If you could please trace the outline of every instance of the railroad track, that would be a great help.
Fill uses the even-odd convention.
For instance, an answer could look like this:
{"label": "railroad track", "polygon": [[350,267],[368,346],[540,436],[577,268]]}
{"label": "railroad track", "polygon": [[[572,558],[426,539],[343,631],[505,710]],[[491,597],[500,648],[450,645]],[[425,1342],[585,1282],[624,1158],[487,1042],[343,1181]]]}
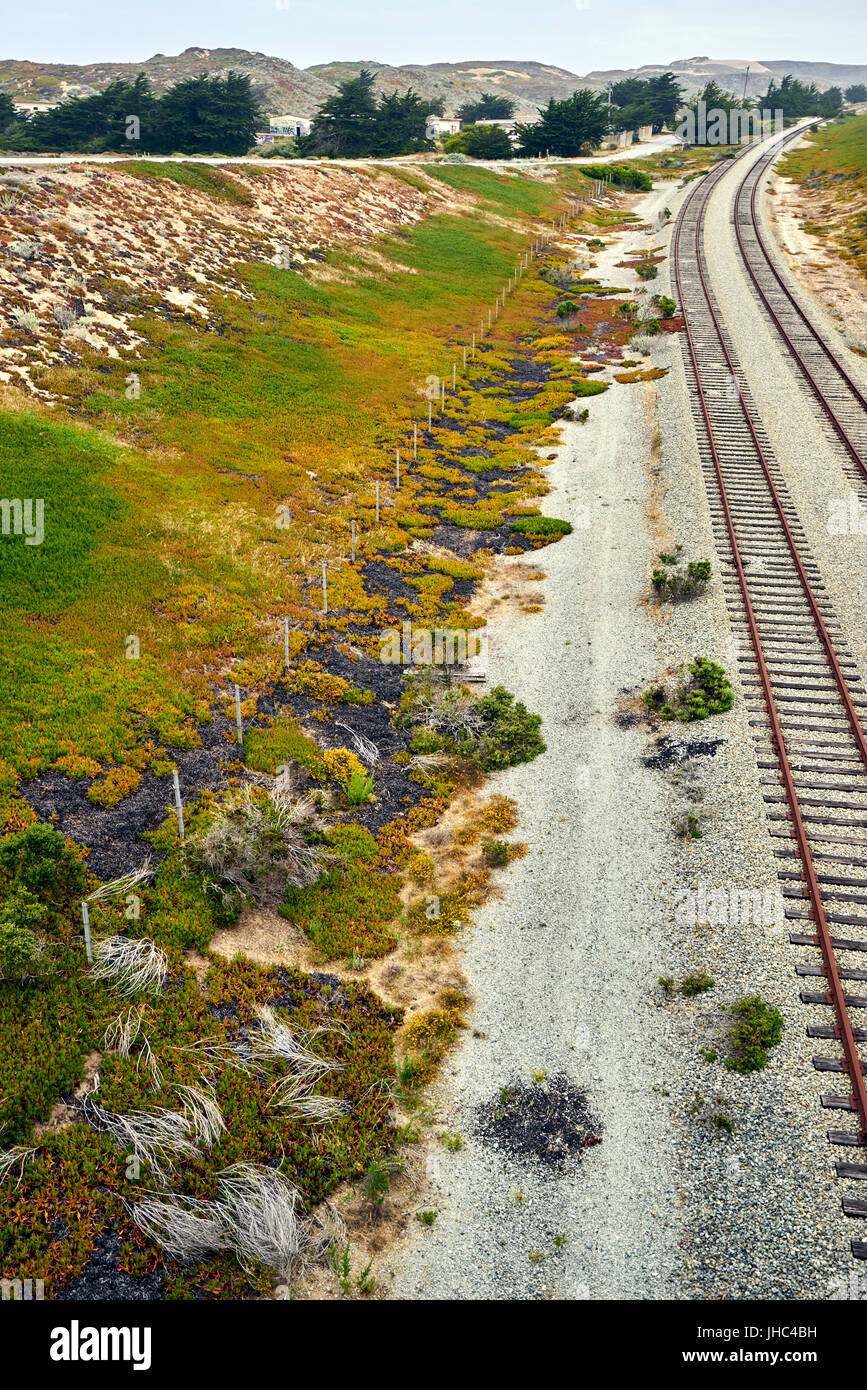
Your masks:
{"label": "railroad track", "polygon": [[778,269],[760,224],[758,198],[764,176],[780,151],[778,144],[773,146],[746,172],[737,189],[734,206],[734,226],[739,249],[756,295],[782,340],[785,350],[806,384],[815,402],[828,435],[842,452],[844,467],[853,487],[863,500],[867,497],[867,397],[836,352],[824,341],[820,331],[795,297]]}
{"label": "railroad track", "polygon": [[[859,1045],[867,1042],[867,987],[857,988],[867,980],[867,925],[867,744],[863,724],[867,708],[864,686],[830,602],[709,285],[703,235],[706,207],[729,162],[698,181],[680,210],[672,248],[673,283],[685,320],[685,367],[728,608],[739,643],[739,662],[787,919],[792,923],[791,944],[814,948],[813,959],[794,968],[803,985],[801,1000],[812,1009],[806,1034],[828,1044],[812,1061],[817,1071],[838,1077],[837,1088],[821,1097],[823,1107],[850,1117],[848,1128],[827,1131],[837,1152],[836,1175],[847,1183],[841,1206],[848,1217],[867,1217],[867,1199],[857,1196],[857,1182],[867,1180],[867,1153],[846,1156],[846,1149],[867,1147],[867,1088]],[[774,302],[775,321],[810,367],[818,396],[858,452],[849,432],[851,400],[842,402],[828,362],[818,370],[805,325],[795,333],[783,309]],[[746,254],[761,257],[760,237],[740,228]],[[749,170],[742,185],[750,202],[761,175]],[[867,1241],[854,1239],[851,1246],[854,1256],[867,1259]]]}

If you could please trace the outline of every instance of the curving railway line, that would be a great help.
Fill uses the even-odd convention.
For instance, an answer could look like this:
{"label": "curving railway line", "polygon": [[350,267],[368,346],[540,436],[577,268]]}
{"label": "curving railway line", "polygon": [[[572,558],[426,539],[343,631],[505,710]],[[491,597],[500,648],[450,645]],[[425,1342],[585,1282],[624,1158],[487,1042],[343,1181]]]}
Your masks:
{"label": "curving railway line", "polygon": [[864,497],[867,493],[867,398],[835,351],[828,344],[791,291],[778,269],[759,220],[758,201],[762,180],[781,150],[779,142],[765,152],[740,181],[735,197],[734,224],[738,247],[756,295],[781,338],[786,352],[802,377],[817,405],[829,435],[842,450],[845,466],[854,487]]}
{"label": "curving railway line", "polygon": [[[820,1099],[847,1127],[828,1129],[838,1177],[844,1182],[843,1210],[848,1217],[867,1217],[867,1199],[857,1194],[867,1175],[867,1155],[850,1152],[867,1147],[867,1089],[862,1049],[867,1040],[867,741],[864,730],[867,696],[734,351],[709,281],[704,225],[708,202],[732,163],[724,163],[695,185],[681,208],[672,245],[672,282],[685,318],[685,368],[729,612],[739,643],[739,663],[775,851],[792,944],[807,949],[807,962],[793,967],[803,986],[801,999],[810,1009],[807,1035],[824,1045],[812,1064],[835,1087]],[[735,199],[735,227],[739,247],[757,295],[813,395],[863,494],[867,488],[867,401],[790,292],[775,267],[758,223],[757,194],[765,169],[797,131],[772,145],[740,180]],[[867,1240],[853,1239],[852,1254],[867,1260]]]}

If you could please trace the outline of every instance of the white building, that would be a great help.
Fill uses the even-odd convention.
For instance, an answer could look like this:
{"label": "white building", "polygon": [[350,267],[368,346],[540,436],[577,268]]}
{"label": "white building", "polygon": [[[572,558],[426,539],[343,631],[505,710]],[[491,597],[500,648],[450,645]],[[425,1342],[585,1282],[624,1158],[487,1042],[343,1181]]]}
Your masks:
{"label": "white building", "polygon": [[459,132],[462,122],[456,118],[445,118],[432,115],[428,115],[426,123],[426,139],[431,140],[440,140],[449,135]]}
{"label": "white building", "polygon": [[[498,119],[480,118],[472,123],[478,125],[486,125],[495,126],[504,130],[509,136],[513,133],[517,123],[515,119]],[[526,124],[534,124],[538,122],[531,120]]]}
{"label": "white building", "polygon": [[272,116],[269,123],[269,132],[272,136],[285,138],[309,135],[312,124],[312,118],[293,114]]}

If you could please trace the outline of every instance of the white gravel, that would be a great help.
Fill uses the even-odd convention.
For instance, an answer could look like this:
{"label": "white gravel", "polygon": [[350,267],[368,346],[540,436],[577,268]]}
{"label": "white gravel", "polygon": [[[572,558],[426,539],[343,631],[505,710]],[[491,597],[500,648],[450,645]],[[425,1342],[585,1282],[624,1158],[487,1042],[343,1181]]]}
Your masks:
{"label": "white gravel", "polygon": [[[529,854],[501,876],[505,896],[484,906],[464,941],[463,965],[476,1001],[467,1039],[447,1064],[435,1096],[442,1129],[462,1134],[464,1149],[434,1155],[418,1205],[439,1212],[432,1228],[413,1227],[379,1274],[391,1296],[418,1299],[588,1299],[825,1298],[850,1268],[851,1223],[841,1217],[811,1054],[786,927],[760,921],[720,925],[678,921],[674,912],[686,888],[774,890],[777,884],[751,735],[737,682],[732,632],[723,602],[678,341],[667,338],[652,355],[672,372],[656,384],[619,386],[590,401],[590,422],[567,426],[543,509],[576,525],[573,535],[541,553],[546,609],[515,624],[490,624],[490,675],[543,715],[547,754],[495,777],[492,788],[517,798]],[[474,1135],[474,1111],[508,1083],[542,1070],[565,1073],[586,1091],[604,1140],[559,1175],[536,1163],[503,1159]],[[678,770],[648,769],[642,760],[657,750],[645,726],[619,727],[614,717],[622,692],[643,690],[662,669],[702,653],[720,659],[736,680],[736,710],[700,725],[679,726],[682,737],[725,739],[715,756],[693,757]],[[702,1055],[724,1047],[728,1005],[755,992],[777,1005],[785,1017],[785,1035],[764,1072],[742,1078]],[[690,558],[712,557],[715,573],[706,598],[671,609],[643,601],[655,552],[678,540]],[[706,970],[717,983],[707,994],[670,1001],[656,980]],[[626,248],[665,240],[635,232],[598,258],[603,280],[626,287],[633,273],[612,267]],[[699,816],[703,838],[681,842],[670,825],[688,809]],[[667,183],[635,210],[649,216],[680,198]],[[712,1124],[714,1112],[731,1117],[733,1135]],[[667,261],[651,290],[667,291]]]}

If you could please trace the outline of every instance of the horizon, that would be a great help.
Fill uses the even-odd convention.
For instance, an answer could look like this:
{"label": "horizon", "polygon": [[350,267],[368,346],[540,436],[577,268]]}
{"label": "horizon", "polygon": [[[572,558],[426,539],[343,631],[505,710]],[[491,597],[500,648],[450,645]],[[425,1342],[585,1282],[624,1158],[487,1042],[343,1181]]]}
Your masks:
{"label": "horizon", "polygon": [[29,62],[43,66],[76,66],[85,68],[101,64],[144,64],[159,58],[174,59],[198,48],[207,54],[223,52],[241,52],[289,63],[298,71],[307,72],[326,66],[361,66],[379,68],[399,69],[486,64],[513,64],[526,66],[532,63],[544,68],[578,77],[585,77],[594,72],[634,71],[643,68],[664,69],[692,61],[710,62],[725,67],[750,66],[753,72],[767,63],[791,63],[835,66],[847,68],[867,66],[867,56],[863,63],[852,61],[843,62],[826,57],[818,58],[768,57],[764,58],[724,57],[697,54],[660,61],[649,60],[639,64],[612,64],[605,68],[589,68],[581,72],[547,60],[538,58],[469,57],[452,59],[434,58],[424,62],[412,58],[387,60],[375,57],[333,57],[302,66],[284,54],[246,47],[240,44],[221,43],[217,45],[190,44],[176,52],[157,49],[146,55],[138,55],[132,58],[104,56],[76,59],[1,56],[0,62]]}
{"label": "horizon", "polygon": [[[152,0],[145,27],[138,12],[100,0],[84,0],[79,6],[16,12],[6,18],[7,61],[77,65],[142,62],[158,54],[171,58],[190,48],[236,48],[282,59],[301,69],[336,62],[367,62],[396,67],[473,62],[536,62],[582,76],[590,72],[664,66],[701,54],[716,62],[773,62],[830,63],[848,67],[867,64],[867,14],[855,0],[829,0],[820,12],[803,0],[770,0],[757,16],[752,0],[731,0],[723,17],[696,15],[687,0],[671,0],[657,11],[640,0],[615,0],[596,8],[593,0],[540,0],[531,13],[513,0],[482,0],[469,11],[455,0],[443,0],[434,17],[377,0],[363,6],[350,0],[323,5],[306,0],[255,0],[250,8],[235,0],[187,0],[181,5]],[[337,32],[344,51],[378,51],[377,58],[335,58],[333,36]],[[763,59],[754,55],[776,51],[778,28],[786,33],[786,50],[801,56]],[[657,59],[654,52],[663,48],[683,56]],[[467,58],[471,52],[499,54],[498,58]],[[739,55],[730,59],[715,57],[720,51]],[[850,56],[859,47],[864,57]],[[809,57],[821,48],[822,58]]]}

